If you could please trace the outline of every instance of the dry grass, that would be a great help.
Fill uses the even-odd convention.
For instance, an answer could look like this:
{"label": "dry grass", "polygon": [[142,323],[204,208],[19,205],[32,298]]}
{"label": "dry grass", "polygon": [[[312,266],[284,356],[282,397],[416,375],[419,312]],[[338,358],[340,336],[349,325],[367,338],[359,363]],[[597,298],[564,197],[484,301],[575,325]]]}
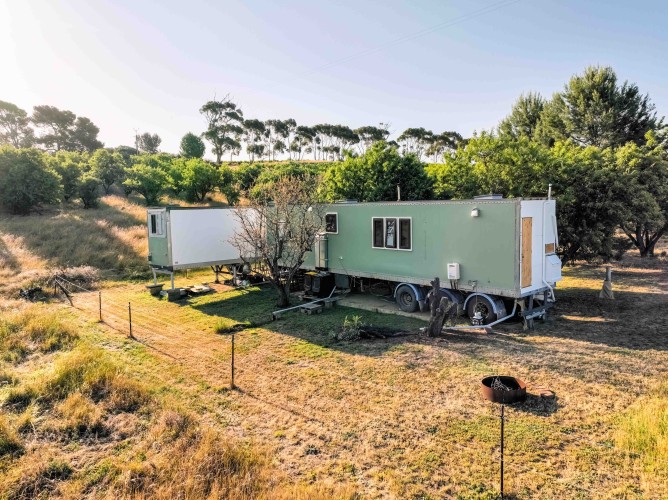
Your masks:
{"label": "dry grass", "polygon": [[15,429],[11,427],[8,420],[5,416],[0,414],[0,457],[7,455],[22,453],[24,447]]}
{"label": "dry grass", "polygon": [[32,352],[38,350],[42,352],[49,352],[73,345],[78,335],[72,324],[65,321],[56,313],[38,305],[23,307],[17,310],[6,310],[0,320],[0,355],[4,360],[16,363],[21,361]]}
{"label": "dry grass", "polygon": [[[650,478],[642,453],[630,454],[617,438],[622,414],[668,374],[667,318],[655,313],[668,307],[668,276],[664,270],[631,256],[614,273],[616,301],[597,299],[604,272],[601,267],[579,266],[566,269],[566,278],[557,291],[559,302],[549,321],[526,333],[518,323],[505,324],[495,335],[449,334],[438,340],[418,337],[355,342],[335,341],[330,334],[340,330],[347,316],[358,313],[365,324],[410,329],[421,324],[413,320],[339,308],[314,318],[294,313],[275,323],[267,323],[267,312],[273,309],[273,294],[256,289],[237,291],[219,288],[218,293],[190,300],[188,307],[151,298],[140,286],[104,290],[110,311],[131,299],[136,316],[135,333],[167,365],[177,369],[174,379],[202,410],[227,427],[232,434],[257,440],[270,448],[281,468],[300,489],[323,483],[357,490],[369,497],[430,497],[493,498],[497,491],[498,409],[482,400],[477,388],[481,377],[493,373],[514,374],[528,382],[530,392],[546,386],[557,393],[556,402],[531,396],[526,404],[507,409],[507,488],[520,497],[560,498],[583,496],[659,497],[668,494],[668,480],[657,474]],[[223,391],[229,376],[229,337],[215,333],[237,330],[240,323],[249,327],[236,332],[237,383],[241,392]],[[87,311],[87,297],[79,296],[78,305]],[[122,320],[115,324],[123,332],[127,326]],[[94,315],[94,299],[89,308]]]}
{"label": "dry grass", "polygon": [[[531,393],[544,386],[556,392],[556,401],[530,396],[526,404],[507,408],[506,490],[520,498],[668,498],[665,421],[667,393],[663,384],[668,374],[668,317],[668,276],[665,257],[647,261],[630,253],[614,270],[615,301],[597,299],[604,272],[601,266],[583,265],[567,268],[557,292],[559,301],[548,322],[527,333],[516,323],[505,324],[492,335],[452,333],[435,340],[416,337],[348,342],[333,339],[331,333],[341,331],[346,316],[359,315],[365,324],[410,330],[423,323],[410,319],[339,308],[316,317],[294,314],[272,323],[267,321],[274,304],[272,293],[254,289],[236,292],[219,286],[216,293],[181,304],[155,300],[139,285],[102,286],[106,320],[116,331],[84,322],[97,316],[97,294],[74,296],[87,348],[96,354],[88,359],[80,348],[64,354],[36,349],[10,370],[1,366],[11,383],[0,385],[0,396],[23,413],[8,413],[7,426],[19,440],[32,443],[21,457],[11,458],[3,492],[35,491],[75,498],[85,496],[138,497],[321,498],[444,498],[495,498],[497,494],[498,408],[481,399],[477,385],[483,376],[494,373],[513,374],[527,381]],[[124,263],[145,252],[131,228],[142,225],[144,209],[119,197],[106,197],[100,213],[73,210],[62,217],[84,217],[79,229],[95,231],[103,237],[80,262],[102,267],[110,253],[96,254],[103,245],[124,253]],[[71,243],[62,243],[52,256],[38,246],[16,222],[0,221],[2,241],[22,244],[24,251],[9,247],[15,263],[0,268],[8,276],[23,276],[37,266],[63,264]],[[93,422],[99,414],[105,433],[47,432],[67,420]],[[236,330],[237,391],[228,391],[230,332]],[[44,480],[52,460],[70,464],[72,474]],[[127,301],[133,302],[134,333],[143,344],[127,340]],[[188,481],[196,473],[207,479],[201,485]],[[33,217],[38,225],[59,214]],[[59,451],[50,451],[56,438]]]}

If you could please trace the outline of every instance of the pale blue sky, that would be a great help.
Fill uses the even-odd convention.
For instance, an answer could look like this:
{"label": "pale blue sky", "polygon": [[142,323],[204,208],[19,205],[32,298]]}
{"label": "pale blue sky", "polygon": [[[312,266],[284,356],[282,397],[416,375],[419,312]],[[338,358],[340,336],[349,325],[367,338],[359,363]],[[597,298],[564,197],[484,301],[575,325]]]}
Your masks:
{"label": "pale blue sky", "polygon": [[592,64],[611,65],[622,79],[633,81],[653,98],[660,115],[668,114],[668,3],[657,1],[549,0],[421,1],[378,0],[296,1],[256,1],[28,0],[0,0],[0,46],[2,50],[0,100],[10,101],[30,111],[34,104],[51,104],[90,118],[101,128],[100,138],[109,146],[132,144],[134,129],[158,133],[164,140],[161,149],[176,153],[181,136],[188,131],[200,133],[206,126],[197,109],[210,97],[230,94],[249,118],[295,118],[299,124],[342,123],[354,127],[388,121],[396,134],[408,127],[424,127],[434,131],[455,130],[465,135],[495,126],[521,92],[533,90],[548,96],[560,89],[570,76]]}

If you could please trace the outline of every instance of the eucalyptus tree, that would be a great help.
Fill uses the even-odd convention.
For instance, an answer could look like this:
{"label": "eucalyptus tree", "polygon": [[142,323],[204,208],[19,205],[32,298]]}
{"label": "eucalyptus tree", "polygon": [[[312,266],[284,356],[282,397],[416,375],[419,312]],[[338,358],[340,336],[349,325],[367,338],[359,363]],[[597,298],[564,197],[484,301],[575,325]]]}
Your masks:
{"label": "eucalyptus tree", "polygon": [[[287,123],[281,120],[275,119],[271,119],[264,122],[265,128],[265,144],[269,159],[274,160],[276,152],[282,153],[285,149],[285,143],[282,141],[287,138],[289,133]],[[282,146],[276,148],[277,142],[281,142]]]}
{"label": "eucalyptus tree", "polygon": [[361,154],[364,154],[372,144],[381,141],[386,140],[389,135],[389,131],[383,128],[372,126],[363,126],[352,131],[359,137],[358,148]]}
{"label": "eucalyptus tree", "polygon": [[451,153],[455,151],[463,139],[459,133],[452,131],[445,131],[438,135],[434,135],[431,143],[425,153],[433,157],[434,162],[438,162],[438,160],[443,158],[444,153],[449,152]]}
{"label": "eucalyptus tree", "polygon": [[239,151],[241,148],[240,138],[244,131],[243,125],[244,121],[242,110],[226,96],[221,100],[214,99],[206,103],[200,108],[200,112],[205,118],[207,122],[207,129],[203,135],[212,145],[212,151],[216,157],[216,163],[220,165],[223,154],[227,151]]}
{"label": "eucalyptus tree", "polygon": [[249,155],[249,161],[254,162],[256,157],[260,157],[264,154],[265,146],[262,142],[266,132],[266,127],[264,123],[257,119],[244,120],[244,140],[247,146],[246,150]]}
{"label": "eucalyptus tree", "polygon": [[317,124],[312,127],[313,131],[314,131],[313,144],[314,159],[318,159],[319,153],[322,160],[323,156],[323,153],[329,152],[333,139],[333,125],[323,123],[321,124]]}
{"label": "eucalyptus tree", "polygon": [[16,148],[29,147],[34,143],[34,132],[30,125],[30,120],[26,111],[11,103],[0,100],[0,144],[9,144]]}
{"label": "eucalyptus tree", "polygon": [[296,136],[297,124],[295,120],[290,118],[284,121],[287,134],[284,140],[288,154],[288,159],[292,160],[292,151],[293,151],[291,146]]}
{"label": "eucalyptus tree", "polygon": [[341,160],[345,151],[349,149],[360,141],[359,136],[349,127],[345,125],[333,125],[331,131],[333,143],[330,147],[331,150],[336,153],[339,160]]}
{"label": "eucalyptus tree", "polygon": [[289,144],[290,152],[297,155],[297,160],[302,160],[302,153],[308,153],[312,152],[312,145],[315,138],[316,134],[313,128],[306,126],[297,126],[294,133],[294,138]]}
{"label": "eucalyptus tree", "polygon": [[404,154],[415,154],[419,160],[426,150],[431,144],[433,141],[433,132],[427,130],[423,128],[408,128],[397,138],[397,142],[401,145]]}
{"label": "eucalyptus tree", "polygon": [[151,154],[155,154],[159,152],[159,147],[162,141],[158,134],[153,134],[147,132],[140,134],[136,134],[135,138],[135,142],[136,148],[139,152],[144,153]]}

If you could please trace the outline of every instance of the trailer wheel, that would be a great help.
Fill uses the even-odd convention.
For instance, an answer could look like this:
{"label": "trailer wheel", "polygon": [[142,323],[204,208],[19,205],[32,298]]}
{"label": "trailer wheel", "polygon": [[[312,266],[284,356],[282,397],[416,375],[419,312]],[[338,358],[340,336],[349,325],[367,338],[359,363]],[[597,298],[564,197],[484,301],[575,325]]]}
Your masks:
{"label": "trailer wheel", "polygon": [[497,319],[497,317],[492,304],[489,300],[481,296],[475,296],[468,301],[467,308],[467,315],[472,321],[476,312],[480,312],[483,318],[483,324],[487,324],[491,323]]}
{"label": "trailer wheel", "polygon": [[417,311],[419,306],[417,298],[414,291],[411,287],[406,285],[402,285],[396,292],[396,300],[399,307],[402,311],[407,312],[413,312]]}

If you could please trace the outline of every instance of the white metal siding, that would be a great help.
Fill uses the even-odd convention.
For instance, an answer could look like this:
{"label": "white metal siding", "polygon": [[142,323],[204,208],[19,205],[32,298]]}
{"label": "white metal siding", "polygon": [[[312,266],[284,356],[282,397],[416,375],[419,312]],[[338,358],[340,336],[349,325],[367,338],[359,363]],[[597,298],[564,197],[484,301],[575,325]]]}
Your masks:
{"label": "white metal siding", "polygon": [[170,236],[172,265],[176,267],[194,267],[198,264],[223,263],[241,262],[238,251],[230,242],[236,228],[239,223],[234,214],[235,209],[221,209],[208,208],[202,209],[170,210]]}
{"label": "white metal siding", "polygon": [[[555,243],[554,226],[554,219],[556,211],[556,204],[554,200],[522,200],[521,205],[521,218],[530,217],[533,219],[532,224],[532,272],[531,285],[522,289],[523,294],[533,291],[546,288],[546,285],[542,282],[543,276],[543,267],[547,264],[545,248],[544,244]],[[543,207],[545,204],[545,227],[543,227]],[[543,233],[545,230],[545,238],[543,241]]]}

